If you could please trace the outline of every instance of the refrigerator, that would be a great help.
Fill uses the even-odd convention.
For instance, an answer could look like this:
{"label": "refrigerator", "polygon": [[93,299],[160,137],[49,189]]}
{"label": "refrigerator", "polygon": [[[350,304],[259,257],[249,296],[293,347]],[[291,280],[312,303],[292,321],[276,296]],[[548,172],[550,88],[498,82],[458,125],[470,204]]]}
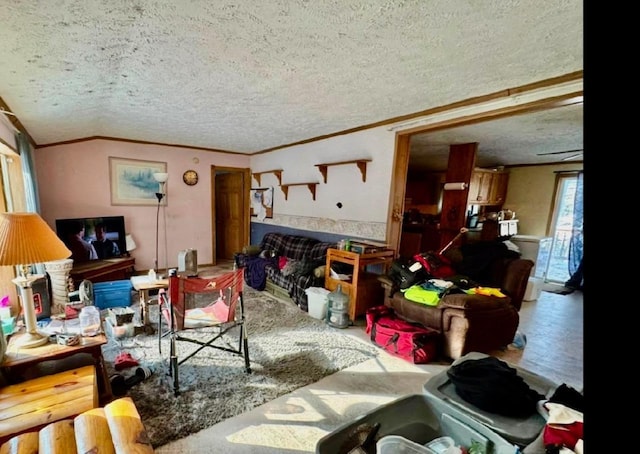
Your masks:
{"label": "refrigerator", "polygon": [[524,297],[524,301],[530,301],[535,300],[539,297],[545,280],[550,257],[552,242],[553,238],[540,236],[526,235],[514,235],[509,240],[519,248],[522,258],[529,259],[534,262],[534,266],[532,270]]}

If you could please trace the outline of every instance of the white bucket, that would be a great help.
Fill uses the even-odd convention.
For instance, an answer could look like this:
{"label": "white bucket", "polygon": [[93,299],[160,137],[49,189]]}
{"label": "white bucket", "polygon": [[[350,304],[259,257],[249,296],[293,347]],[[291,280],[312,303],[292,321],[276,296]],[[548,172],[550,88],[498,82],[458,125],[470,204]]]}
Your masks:
{"label": "white bucket", "polygon": [[544,280],[539,278],[533,277],[529,277],[528,281],[524,296],[522,301],[532,301],[537,300],[540,296],[544,282]]}
{"label": "white bucket", "polygon": [[308,312],[312,317],[323,320],[326,316],[327,309],[328,303],[328,299],[327,295],[330,293],[327,289],[319,287],[311,287],[304,290],[307,296],[308,302]]}

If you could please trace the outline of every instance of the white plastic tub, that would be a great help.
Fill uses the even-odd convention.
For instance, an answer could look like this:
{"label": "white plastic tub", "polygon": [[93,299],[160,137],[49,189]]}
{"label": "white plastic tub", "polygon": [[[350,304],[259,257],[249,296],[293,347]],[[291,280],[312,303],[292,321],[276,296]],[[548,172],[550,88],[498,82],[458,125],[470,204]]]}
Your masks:
{"label": "white plastic tub", "polygon": [[308,314],[317,319],[324,319],[326,316],[328,304],[328,298],[329,290],[321,287],[311,287],[304,290],[307,296],[308,302]]}
{"label": "white plastic tub", "polygon": [[437,454],[433,451],[426,447],[401,436],[393,435],[388,435],[379,439],[376,444],[377,454]]}
{"label": "white plastic tub", "polygon": [[529,277],[528,281],[524,296],[522,301],[532,301],[536,300],[540,297],[542,290],[543,285],[545,280],[539,278],[533,277]]}
{"label": "white plastic tub", "polygon": [[447,408],[443,411],[435,406],[425,394],[411,394],[381,406],[343,425],[320,439],[316,445],[316,454],[345,454],[354,448],[356,439],[360,439],[361,429],[380,425],[376,435],[377,454],[397,454],[401,453],[418,454],[430,454],[435,452],[427,446],[439,437],[450,437],[457,446],[468,448],[474,442],[481,443],[487,453],[494,454],[515,454],[519,452],[517,447],[500,436],[485,425],[466,414],[458,413],[455,417],[450,414],[452,409]]}

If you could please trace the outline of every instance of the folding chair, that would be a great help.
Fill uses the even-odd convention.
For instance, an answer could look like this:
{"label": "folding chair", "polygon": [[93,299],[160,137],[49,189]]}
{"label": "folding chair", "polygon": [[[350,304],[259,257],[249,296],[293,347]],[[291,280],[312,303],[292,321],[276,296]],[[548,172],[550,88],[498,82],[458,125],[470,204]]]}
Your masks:
{"label": "folding chair", "polygon": [[[168,298],[166,292],[159,293],[159,350],[161,354],[161,339],[167,335],[170,339],[169,372],[173,379],[174,395],[179,396],[179,366],[205,348],[208,347],[243,356],[247,373],[251,373],[246,330],[243,295],[243,268],[239,268],[211,278],[189,277],[178,275],[174,272],[169,277]],[[176,346],[178,340],[198,345],[199,346],[186,356],[179,358]],[[187,329],[207,328],[206,332],[214,336],[207,340],[190,338]],[[239,335],[237,347],[230,344],[222,337],[234,328],[239,328]],[[162,320],[164,316],[169,331],[162,332]]]}

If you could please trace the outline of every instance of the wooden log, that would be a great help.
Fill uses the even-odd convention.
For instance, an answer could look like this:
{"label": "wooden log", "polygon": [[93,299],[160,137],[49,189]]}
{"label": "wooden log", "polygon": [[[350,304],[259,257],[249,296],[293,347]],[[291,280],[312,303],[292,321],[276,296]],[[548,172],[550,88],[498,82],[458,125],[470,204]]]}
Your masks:
{"label": "wooden log", "polygon": [[28,432],[13,437],[3,444],[0,448],[0,454],[38,454],[39,444],[39,436],[38,432]]}
{"label": "wooden log", "polygon": [[40,377],[17,384],[4,387],[0,389],[0,438],[9,435],[22,432],[32,428],[40,427],[55,421],[74,416],[98,406],[97,386],[94,366],[90,365],[80,368]]}
{"label": "wooden log", "polygon": [[134,402],[130,397],[123,397],[109,403],[104,408],[116,453],[121,454],[140,454],[153,453],[154,451]]}
{"label": "wooden log", "polygon": [[74,429],[74,423],[71,418],[51,423],[39,431],[39,454],[66,454],[76,452],[76,443]]}
{"label": "wooden log", "polygon": [[77,453],[80,454],[90,454],[94,453],[105,454],[116,454],[104,408],[95,408],[78,415],[74,420],[74,425]]}

